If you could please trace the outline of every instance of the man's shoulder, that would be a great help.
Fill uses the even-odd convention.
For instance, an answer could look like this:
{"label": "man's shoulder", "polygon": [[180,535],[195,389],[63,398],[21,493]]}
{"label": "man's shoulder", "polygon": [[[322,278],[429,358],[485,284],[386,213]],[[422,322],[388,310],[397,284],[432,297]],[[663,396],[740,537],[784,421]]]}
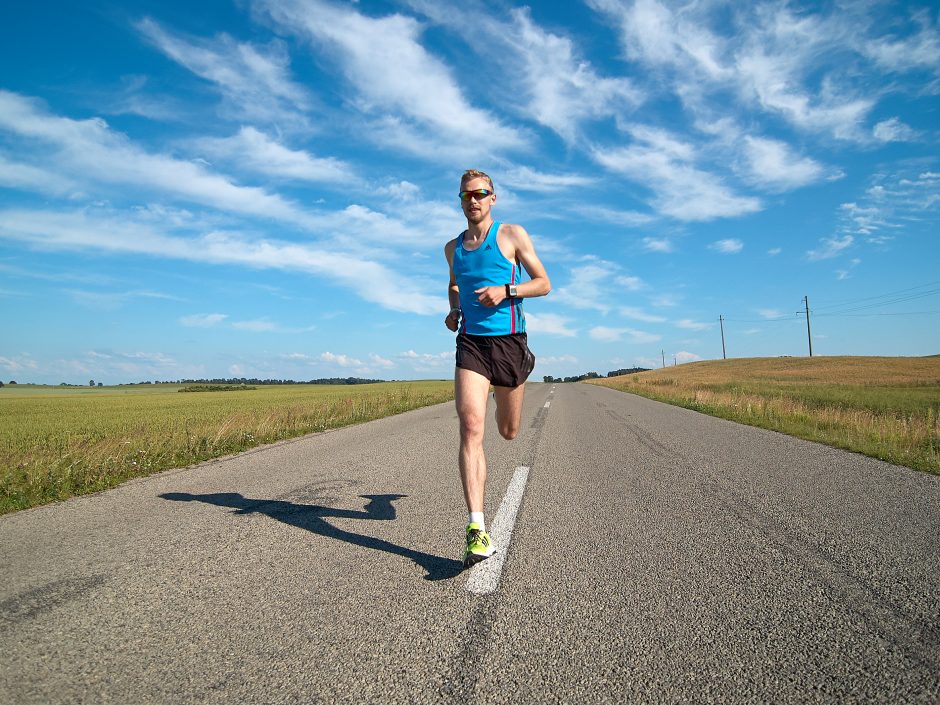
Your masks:
{"label": "man's shoulder", "polygon": [[521,238],[528,238],[528,233],[522,225],[510,223],[501,223],[499,233],[499,235],[515,241]]}

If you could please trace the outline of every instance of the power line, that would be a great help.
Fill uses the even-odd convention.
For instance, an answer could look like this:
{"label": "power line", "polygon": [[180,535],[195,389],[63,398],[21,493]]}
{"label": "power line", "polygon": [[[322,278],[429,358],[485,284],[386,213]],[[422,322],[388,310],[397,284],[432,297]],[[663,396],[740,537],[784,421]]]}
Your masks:
{"label": "power line", "polygon": [[882,294],[858,299],[851,299],[842,301],[838,301],[825,305],[816,307],[815,310],[820,310],[830,308],[834,308],[845,305],[852,305],[866,301],[897,295],[923,288],[940,284],[940,281],[934,281],[912,287]]}

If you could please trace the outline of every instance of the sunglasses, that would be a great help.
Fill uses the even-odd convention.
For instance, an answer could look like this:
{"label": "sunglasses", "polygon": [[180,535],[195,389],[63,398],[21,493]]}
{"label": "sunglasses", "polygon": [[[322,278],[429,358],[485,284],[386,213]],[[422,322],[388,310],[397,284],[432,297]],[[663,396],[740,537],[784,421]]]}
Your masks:
{"label": "sunglasses", "polygon": [[495,192],[485,189],[478,189],[471,191],[463,191],[459,192],[459,196],[462,201],[468,201],[474,198],[478,201],[493,194]]}

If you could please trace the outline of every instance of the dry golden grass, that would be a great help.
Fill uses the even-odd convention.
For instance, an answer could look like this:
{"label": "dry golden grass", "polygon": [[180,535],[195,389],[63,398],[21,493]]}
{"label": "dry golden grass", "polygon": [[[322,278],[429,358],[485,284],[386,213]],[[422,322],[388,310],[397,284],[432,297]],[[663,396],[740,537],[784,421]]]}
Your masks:
{"label": "dry golden grass", "polygon": [[913,468],[940,474],[940,357],[903,358],[875,357],[817,357],[809,358],[761,358],[699,362],[592,382],[744,423],[767,428],[854,451]]}

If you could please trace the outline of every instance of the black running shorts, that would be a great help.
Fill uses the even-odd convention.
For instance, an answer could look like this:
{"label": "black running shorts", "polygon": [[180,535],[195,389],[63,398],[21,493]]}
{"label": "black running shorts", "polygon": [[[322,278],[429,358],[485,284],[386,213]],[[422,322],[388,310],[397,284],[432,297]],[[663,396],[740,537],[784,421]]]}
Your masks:
{"label": "black running shorts", "polygon": [[456,367],[479,373],[488,379],[492,385],[503,387],[516,387],[525,382],[535,366],[535,357],[528,347],[526,333],[522,333],[494,336],[484,336],[461,333],[457,336],[456,349]]}

